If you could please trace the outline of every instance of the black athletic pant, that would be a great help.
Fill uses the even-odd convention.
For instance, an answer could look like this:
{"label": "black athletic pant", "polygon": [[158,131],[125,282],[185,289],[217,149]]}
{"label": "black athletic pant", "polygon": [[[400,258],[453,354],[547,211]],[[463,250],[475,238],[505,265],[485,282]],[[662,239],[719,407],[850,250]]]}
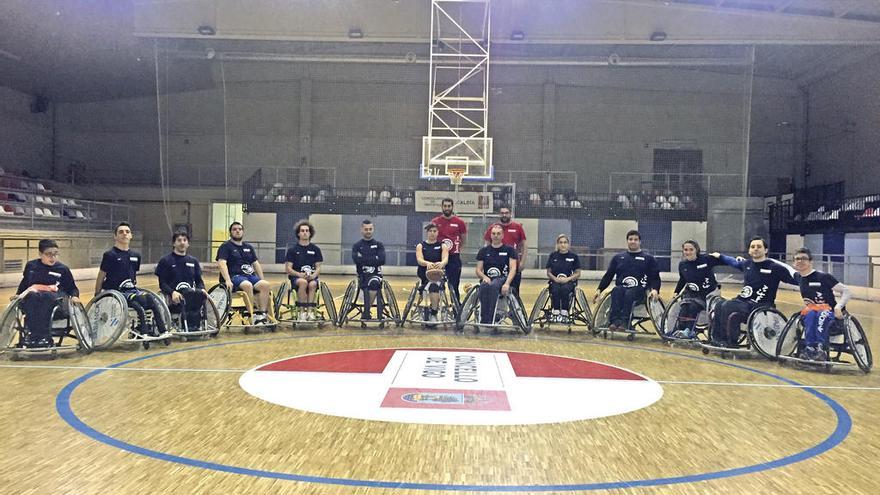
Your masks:
{"label": "black athletic pant", "polygon": [[461,300],[459,292],[459,288],[462,266],[461,258],[460,254],[450,254],[448,257],[448,262],[445,268],[446,276],[451,293],[457,304],[461,304]]}
{"label": "black athletic pant", "polygon": [[23,298],[20,304],[26,319],[26,325],[30,334],[30,340],[36,340],[42,338],[51,338],[51,319],[52,311],[59,298],[59,293],[44,291],[39,292],[31,292]]}

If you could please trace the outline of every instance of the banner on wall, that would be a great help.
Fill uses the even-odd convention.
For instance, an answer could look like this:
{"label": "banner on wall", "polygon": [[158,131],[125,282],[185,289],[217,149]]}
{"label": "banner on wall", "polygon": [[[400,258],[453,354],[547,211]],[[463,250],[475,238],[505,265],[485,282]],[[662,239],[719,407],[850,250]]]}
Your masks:
{"label": "banner on wall", "polygon": [[447,191],[415,191],[415,210],[418,212],[434,212],[439,213],[441,210],[441,203],[444,198],[454,198],[455,202],[454,212],[458,213],[481,214],[491,214],[493,210],[493,193],[489,192],[458,192],[457,194]]}

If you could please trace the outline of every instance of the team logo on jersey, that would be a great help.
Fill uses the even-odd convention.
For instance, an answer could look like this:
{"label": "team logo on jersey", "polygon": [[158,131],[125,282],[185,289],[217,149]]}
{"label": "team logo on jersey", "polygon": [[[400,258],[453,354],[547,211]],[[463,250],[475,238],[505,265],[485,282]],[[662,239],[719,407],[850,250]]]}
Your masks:
{"label": "team logo on jersey", "polygon": [[750,286],[744,286],[741,290],[739,297],[743,298],[744,299],[748,299],[752,296],[753,292],[753,288]]}
{"label": "team logo on jersey", "polygon": [[442,241],[442,245],[446,246],[447,248],[451,250],[454,246],[454,242],[450,239],[445,239]]}
{"label": "team logo on jersey", "polygon": [[592,419],[622,414],[650,406],[662,397],[664,391],[657,382],[636,373],[603,363],[559,356],[521,352],[471,349],[371,349],[332,352],[294,357],[258,366],[242,375],[238,383],[247,393],[274,404],[319,414],[386,422],[461,425],[514,425],[543,424]]}
{"label": "team logo on jersey", "polygon": [[130,279],[124,279],[119,285],[120,288],[125,289],[131,289],[135,288],[135,286],[134,282]]}
{"label": "team logo on jersey", "polygon": [[685,288],[689,291],[694,292],[699,292],[700,288],[698,284],[694,283],[687,283]]}
{"label": "team logo on jersey", "polygon": [[175,288],[175,290],[179,292],[192,290],[192,286],[189,283],[185,282],[179,282]]}
{"label": "team logo on jersey", "polygon": [[299,271],[300,271],[308,276],[309,274],[310,276],[313,272],[313,268],[312,267],[308,265],[303,265]]}
{"label": "team logo on jersey", "polygon": [[249,264],[244,264],[242,265],[241,266],[241,272],[247,275],[253,275],[255,272],[253,266]]}
{"label": "team logo on jersey", "polygon": [[622,280],[621,285],[622,286],[626,288],[631,288],[636,287],[640,284],[639,283],[637,278],[631,276],[627,276]]}
{"label": "team logo on jersey", "polygon": [[57,278],[59,278],[61,277],[61,273],[50,271],[49,270],[48,274],[53,276]]}
{"label": "team logo on jersey", "polygon": [[502,273],[501,270],[496,267],[491,267],[486,273],[488,277],[492,278],[496,278],[501,276]]}
{"label": "team logo on jersey", "polygon": [[362,268],[362,272],[366,274],[371,274],[375,272],[375,267],[371,266],[363,266]]}

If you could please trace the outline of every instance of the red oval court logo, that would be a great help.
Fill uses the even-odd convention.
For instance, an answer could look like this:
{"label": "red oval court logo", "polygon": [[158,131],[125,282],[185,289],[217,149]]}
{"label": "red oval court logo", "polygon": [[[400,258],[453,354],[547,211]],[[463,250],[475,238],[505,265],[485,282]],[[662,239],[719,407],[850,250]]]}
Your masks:
{"label": "red oval court logo", "polygon": [[272,403],[310,412],[360,419],[408,423],[463,425],[509,425],[542,424],[598,418],[621,414],[647,407],[660,399],[664,391],[658,383],[642,375],[606,364],[580,359],[533,353],[470,349],[377,349],[333,352],[294,357],[259,366],[244,373],[240,379],[240,386],[250,394]]}

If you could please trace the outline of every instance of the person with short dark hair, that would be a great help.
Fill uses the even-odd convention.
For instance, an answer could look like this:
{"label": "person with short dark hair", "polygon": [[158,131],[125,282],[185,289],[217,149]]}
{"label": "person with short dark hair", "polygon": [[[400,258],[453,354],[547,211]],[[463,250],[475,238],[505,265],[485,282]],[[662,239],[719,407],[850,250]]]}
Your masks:
{"label": "person with short dark hair", "polygon": [[207,295],[199,261],[187,253],[189,245],[189,233],[180,231],[173,234],[172,239],[173,251],[159,260],[154,272],[158,279],[161,292],[168,297],[169,309],[173,311],[179,310],[182,314],[182,319],[189,331],[195,331],[200,328],[204,317],[203,308]]}
{"label": "person with short dark hair", "polygon": [[444,289],[443,280],[433,282],[429,280],[427,275],[428,271],[445,270],[450,256],[450,249],[448,243],[438,241],[438,226],[430,222],[425,228],[426,240],[416,245],[417,274],[421,282],[420,291],[428,290],[430,313],[425,320],[430,321],[437,321],[440,301],[440,292]]}
{"label": "person with short dark hair", "polygon": [[359,282],[359,286],[364,295],[364,305],[362,318],[368,320],[372,319],[372,304],[375,299],[377,308],[377,318],[381,319],[384,311],[382,298],[378,296],[383,283],[382,268],[386,261],[386,255],[383,243],[374,238],[374,224],[368,218],[362,221],[361,231],[362,239],[354,244],[352,250],[352,259],[356,266]]}
{"label": "person with short dark hair", "polygon": [[58,261],[59,250],[57,242],[50,239],[43,239],[38,243],[39,258],[29,261],[24,267],[22,279],[16,291],[16,296],[21,297],[20,307],[25,316],[25,324],[28,330],[28,334],[23,346],[29,348],[54,347],[51,332],[53,307],[67,296],[71,303],[80,303],[79,292],[69,268]]}
{"label": "person with short dark hair", "polygon": [[439,240],[448,246],[449,253],[448,262],[445,269],[447,281],[452,295],[457,303],[461,302],[459,291],[460,280],[462,267],[461,252],[466,242],[467,228],[466,222],[453,214],[454,202],[452,198],[444,198],[441,202],[442,214],[432,218],[431,223],[437,226]]}
{"label": "person with short dark hair", "polygon": [[254,247],[243,240],[244,227],[240,222],[235,221],[231,223],[229,228],[230,238],[219,247],[216,258],[221,275],[220,281],[225,284],[230,292],[241,290],[254,302],[256,310],[253,319],[253,325],[264,325],[268,323],[266,312],[269,308],[270,284],[266,281]]}
{"label": "person with short dark hair", "polygon": [[577,285],[581,272],[581,267],[579,256],[575,253],[570,251],[570,238],[565,234],[560,234],[556,239],[556,250],[549,255],[546,267],[551,304],[551,312],[550,321],[561,323],[569,322],[569,313],[570,303]]}
{"label": "person with short dark hair", "polygon": [[480,311],[480,322],[484,324],[494,324],[496,317],[494,313],[500,296],[509,296],[513,279],[517,271],[517,253],[514,248],[503,243],[504,227],[497,224],[490,227],[490,244],[480,249],[476,257],[477,263],[475,271],[480,283],[479,289]]}
{"label": "person with short dark hair", "polygon": [[115,290],[121,292],[126,299],[130,307],[138,313],[139,325],[138,333],[147,334],[147,324],[144,310],[152,310],[154,316],[155,326],[148,330],[155,336],[166,333],[167,323],[162,316],[162,308],[158,306],[154,299],[137,287],[137,274],[140,269],[142,257],[138,252],[130,249],[130,243],[133,236],[131,226],[126,222],[120,222],[114,232],[114,246],[103,255],[95,286],[95,295],[105,290]]}
{"label": "person with short dark hair", "polygon": [[291,289],[297,291],[297,299],[296,306],[302,309],[298,315],[299,321],[305,321],[315,319],[316,294],[319,281],[320,270],[323,260],[323,256],[320,248],[311,241],[316,231],[314,227],[308,220],[300,220],[293,229],[297,239],[296,243],[288,247],[285,256],[285,270],[291,282]]}
{"label": "person with short dark hair", "polygon": [[682,296],[679,317],[673,328],[668,329],[669,336],[682,339],[692,339],[696,337],[695,325],[700,312],[706,309],[706,300],[709,294],[719,292],[720,286],[713,271],[715,267],[723,265],[718,253],[706,254],[702,253],[699,244],[694,240],[687,240],[682,245],[682,258],[678,265],[679,278],[672,297]]}
{"label": "person with short dark hair", "polygon": [[511,247],[517,252],[517,269],[512,280],[511,286],[519,293],[521,281],[521,273],[526,265],[527,252],[526,235],[522,225],[512,220],[512,211],[510,207],[506,205],[499,208],[499,222],[488,227],[484,235],[484,239],[488,245],[491,241],[490,235],[494,226],[498,225],[502,227],[503,236],[502,243]]}
{"label": "person with short dark hair", "polygon": [[613,279],[616,285],[611,293],[611,304],[609,320],[609,331],[627,331],[632,332],[630,317],[633,306],[646,299],[646,290],[650,289],[650,294],[653,298],[658,295],[661,283],[659,275],[659,269],[655,258],[641,249],[641,242],[640,233],[636,230],[631,230],[626,233],[627,251],[617,254],[612,259],[599,285],[593,301],[597,302],[600,295],[610,284]]}
{"label": "person with short dark hair", "polygon": [[780,262],[767,258],[768,245],[765,239],[756,236],[749,241],[749,250],[750,260],[722,255],[718,256],[725,264],[742,271],[744,275],[743,286],[738,296],[734,299],[721,302],[715,307],[710,338],[713,346],[736,348],[740,335],[740,326],[757,307],[775,306],[775,299],[780,282],[797,285],[787,266]]}

